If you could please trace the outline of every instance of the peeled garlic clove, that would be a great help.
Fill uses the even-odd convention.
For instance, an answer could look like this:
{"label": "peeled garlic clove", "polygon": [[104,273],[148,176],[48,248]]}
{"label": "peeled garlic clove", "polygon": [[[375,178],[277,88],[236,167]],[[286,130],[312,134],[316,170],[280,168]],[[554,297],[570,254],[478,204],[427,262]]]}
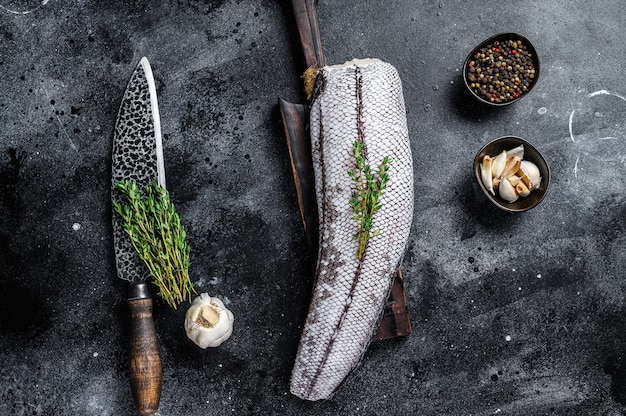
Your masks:
{"label": "peeled garlic clove", "polygon": [[207,293],[203,293],[194,299],[191,306],[186,313],[185,322],[185,330],[188,337],[201,348],[216,347],[228,339],[232,335],[234,317],[231,311],[226,308],[221,300],[215,297],[210,297]]}
{"label": "peeled garlic clove", "polygon": [[524,147],[525,146],[521,145],[508,151],[507,152],[509,158],[513,157],[517,157],[521,160],[523,159],[524,155]]}
{"label": "peeled garlic clove", "polygon": [[494,177],[499,178],[500,178],[503,172],[507,159],[507,153],[508,152],[504,151],[498,155],[494,158],[493,163],[492,170]]}
{"label": "peeled garlic clove", "polygon": [[494,195],[495,195],[493,188],[492,164],[493,159],[489,155],[485,155],[483,159],[482,163],[480,164],[481,176],[482,181],[487,190]]}
{"label": "peeled garlic clove", "polygon": [[507,178],[502,178],[499,188],[499,194],[501,198],[510,203],[514,202],[518,199],[518,195],[514,187]]}
{"label": "peeled garlic clove", "polygon": [[530,185],[530,181],[523,171],[520,169],[516,174],[516,176],[520,177],[520,179],[528,188]]}
{"label": "peeled garlic clove", "polygon": [[533,163],[527,160],[521,160],[520,168],[528,180],[528,184],[529,190],[533,190],[539,188],[541,181],[540,171],[537,166]]}
{"label": "peeled garlic clove", "polygon": [[515,175],[510,175],[512,176],[508,176],[507,178],[511,184],[511,185],[515,186],[523,179],[519,176]]}
{"label": "peeled garlic clove", "polygon": [[514,175],[519,169],[521,164],[521,160],[518,156],[508,157],[502,176],[505,177],[509,178],[507,177]]}
{"label": "peeled garlic clove", "polygon": [[530,190],[523,181],[519,181],[515,187],[515,189],[519,196],[524,197],[528,196],[530,194]]}

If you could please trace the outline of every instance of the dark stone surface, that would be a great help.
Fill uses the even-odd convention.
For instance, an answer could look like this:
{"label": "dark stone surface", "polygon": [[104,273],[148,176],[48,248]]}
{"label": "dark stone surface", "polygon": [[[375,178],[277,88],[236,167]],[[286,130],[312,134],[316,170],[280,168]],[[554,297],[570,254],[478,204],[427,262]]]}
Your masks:
{"label": "dark stone surface", "polygon": [[[0,415],[133,415],[126,356],[129,329],[125,301],[126,284],[115,277],[109,196],[111,138],[117,109],[132,69],[143,55],[150,59],[158,87],[169,189],[186,225],[192,250],[191,276],[198,289],[223,298],[236,316],[234,336],[218,349],[200,350],[187,339],[182,328],[186,306],[176,311],[157,301],[155,315],[164,369],[160,415],[284,414],[401,415],[621,415],[626,409],[625,247],[626,129],[624,13],[621,2],[379,1],[321,1],[318,8],[327,63],[340,63],[353,57],[378,57],[396,65],[403,79],[415,165],[415,219],[409,248],[404,264],[408,301],[415,332],[408,338],[374,344],[340,391],[329,402],[306,403],[289,394],[288,380],[309,298],[312,280],[276,97],[302,103],[300,73],[304,68],[290,6],[277,1],[113,1],[5,0],[0,2],[0,371]],[[513,215],[496,210],[479,192],[472,176],[472,157],[485,142],[507,133],[525,137],[544,153],[552,169],[552,184],[546,200],[531,212]],[[505,109],[481,108],[464,93],[460,76],[464,57],[481,40],[502,31],[516,31],[532,40],[541,57],[542,75],[531,95]]]}

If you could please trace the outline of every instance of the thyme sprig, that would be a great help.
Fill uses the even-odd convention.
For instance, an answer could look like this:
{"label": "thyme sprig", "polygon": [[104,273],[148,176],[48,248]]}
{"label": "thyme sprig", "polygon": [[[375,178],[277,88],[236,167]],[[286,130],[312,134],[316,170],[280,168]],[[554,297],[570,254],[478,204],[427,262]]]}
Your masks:
{"label": "thyme sprig", "polygon": [[157,294],[175,309],[185,300],[191,301],[192,295],[196,293],[188,273],[190,262],[189,258],[190,248],[186,241],[186,233],[174,206],[170,200],[168,192],[152,180],[145,188],[145,198],[135,183],[128,181],[116,183],[116,187],[127,200],[128,206],[117,201],[113,201],[114,210],[123,218],[123,227],[129,236],[140,258],[146,265],[158,290]]}
{"label": "thyme sprig", "polygon": [[356,255],[360,260],[363,256],[368,242],[370,238],[379,234],[380,230],[372,230],[372,221],[374,214],[382,208],[379,198],[383,193],[389,180],[388,172],[391,161],[389,156],[384,157],[376,172],[372,172],[369,164],[365,156],[364,144],[359,141],[354,141],[351,155],[355,163],[354,169],[348,170],[348,175],[354,183],[354,188],[351,194],[350,205],[353,209],[354,215],[352,218],[356,221],[357,232],[352,236],[359,241]]}

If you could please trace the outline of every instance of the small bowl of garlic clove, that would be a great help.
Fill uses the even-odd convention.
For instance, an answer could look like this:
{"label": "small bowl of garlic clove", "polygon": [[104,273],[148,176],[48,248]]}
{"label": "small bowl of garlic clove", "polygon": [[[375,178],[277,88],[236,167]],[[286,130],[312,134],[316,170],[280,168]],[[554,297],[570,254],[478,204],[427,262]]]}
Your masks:
{"label": "small bowl of garlic clove", "polygon": [[474,161],[474,173],[480,187],[487,198],[500,208],[507,211],[516,212],[526,211],[538,205],[545,197],[550,181],[550,172],[546,161],[539,151],[527,141],[519,137],[511,136],[505,136],[496,139],[485,145],[477,154]]}

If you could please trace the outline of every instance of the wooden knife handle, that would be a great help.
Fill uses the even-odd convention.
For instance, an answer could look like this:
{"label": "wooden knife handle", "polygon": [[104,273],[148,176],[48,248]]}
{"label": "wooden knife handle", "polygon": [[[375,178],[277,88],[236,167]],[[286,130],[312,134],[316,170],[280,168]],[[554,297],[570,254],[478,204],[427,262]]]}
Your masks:
{"label": "wooden knife handle", "polygon": [[316,7],[317,0],[292,0],[292,5],[299,33],[307,67],[310,68],[320,68],[325,65],[318,22]]}
{"label": "wooden knife handle", "polygon": [[152,298],[128,298],[128,305],[130,310],[131,320],[130,346],[129,353],[129,371],[131,388],[135,405],[139,413],[143,415],[157,413],[160,399],[162,382],[162,369],[152,311]]}

